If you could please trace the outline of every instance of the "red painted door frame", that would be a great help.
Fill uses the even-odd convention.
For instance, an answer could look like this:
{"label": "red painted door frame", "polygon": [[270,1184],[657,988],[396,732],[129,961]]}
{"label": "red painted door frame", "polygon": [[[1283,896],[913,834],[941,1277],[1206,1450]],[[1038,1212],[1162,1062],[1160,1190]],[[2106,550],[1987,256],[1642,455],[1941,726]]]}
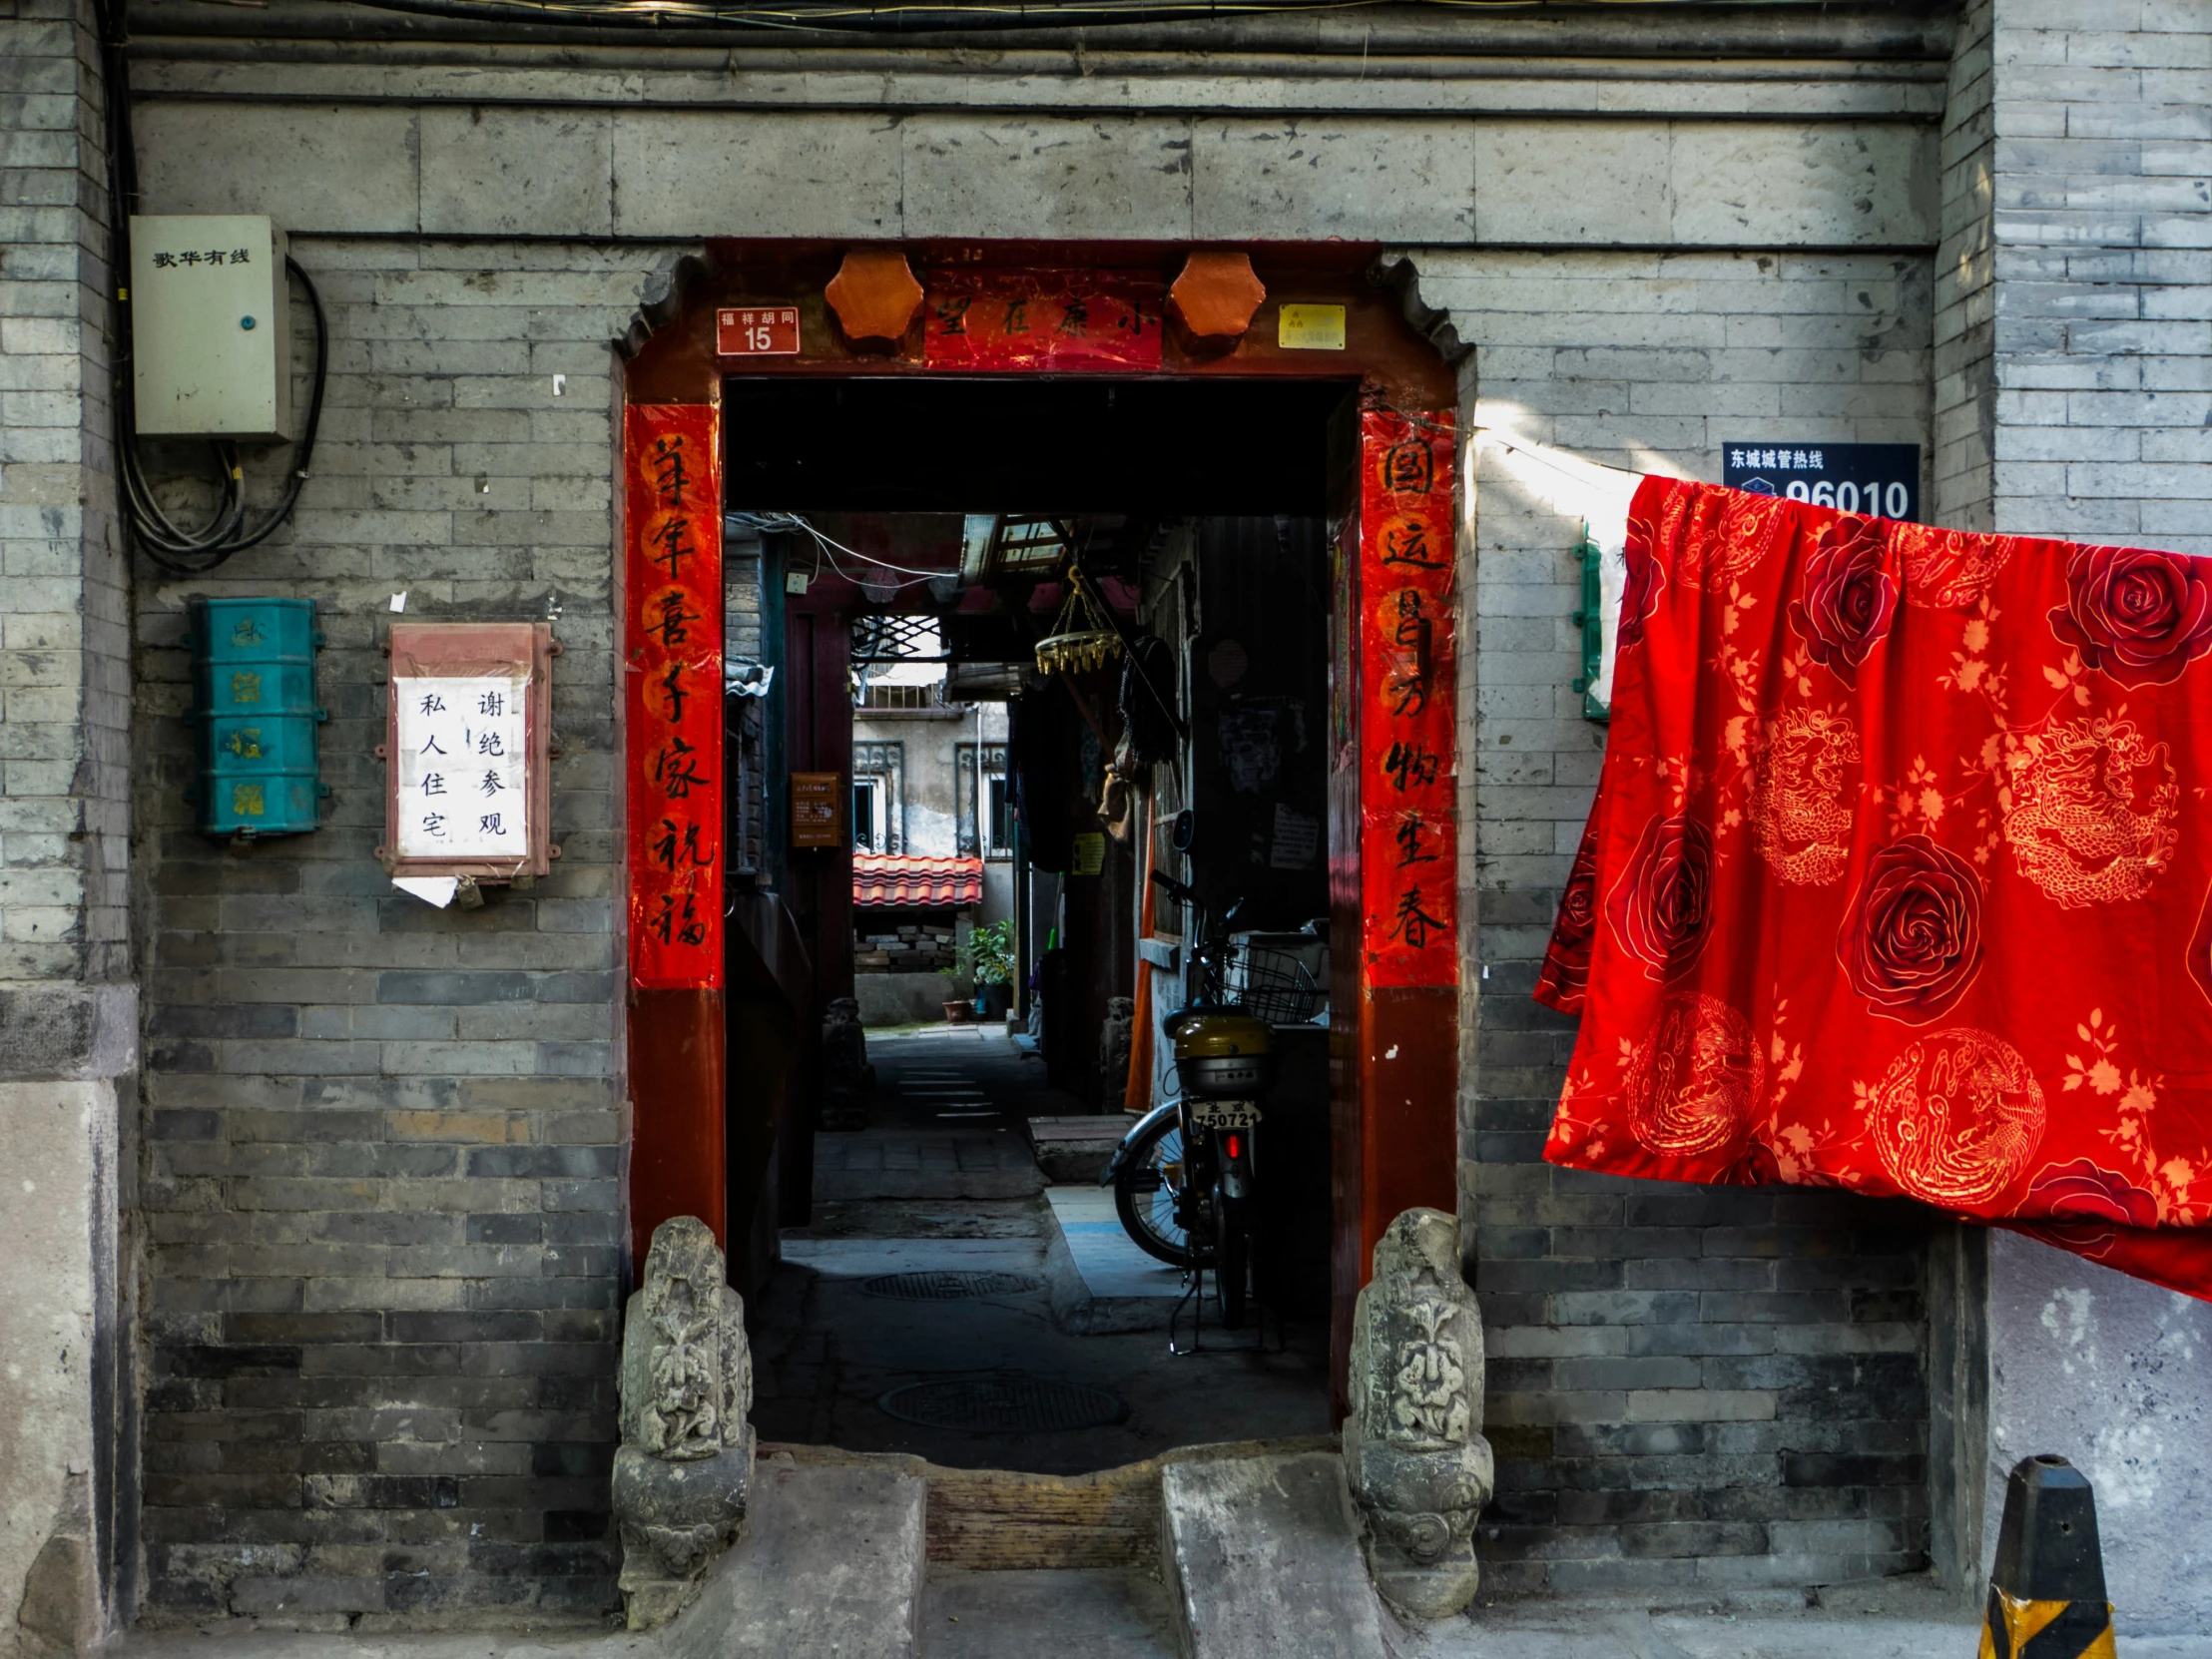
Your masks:
{"label": "red painted door frame", "polygon": [[[1430,344],[1405,322],[1395,297],[1368,279],[1377,249],[1335,245],[1257,245],[1246,250],[1271,296],[1233,351],[1167,333],[1160,374],[1169,378],[1270,377],[1360,382],[1358,425],[1343,432],[1331,503],[1345,527],[1338,552],[1332,703],[1333,1112],[1336,1170],[1333,1351],[1340,1407],[1353,1298],[1368,1276],[1373,1245],[1393,1216],[1410,1205],[1456,1208],[1458,958],[1455,855],[1453,376]],[[692,404],[719,415],[724,375],[760,371],[805,377],[923,374],[921,320],[889,354],[864,353],[845,341],[823,297],[845,244],[710,243],[706,259],[687,262],[664,313],[632,334],[622,389],[627,405]],[[722,987],[649,988],[632,977],[626,1028],[632,1135],[628,1204],[637,1259],[658,1221],[688,1212],[724,1232],[725,1030]],[[921,280],[953,267],[1112,272],[1172,279],[1189,249],[1160,245],[919,245],[906,251]],[[799,306],[802,350],[796,357],[722,359],[716,352],[716,309],[749,303]],[[1326,354],[1280,346],[1276,309],[1288,301],[1345,305],[1346,349]],[[642,537],[618,534],[618,588],[650,578]],[[634,778],[642,735],[626,726],[622,739]],[[817,754],[814,770],[848,770],[848,761]],[[831,919],[819,891],[817,937]],[[632,477],[639,457],[624,453],[622,477]]]}

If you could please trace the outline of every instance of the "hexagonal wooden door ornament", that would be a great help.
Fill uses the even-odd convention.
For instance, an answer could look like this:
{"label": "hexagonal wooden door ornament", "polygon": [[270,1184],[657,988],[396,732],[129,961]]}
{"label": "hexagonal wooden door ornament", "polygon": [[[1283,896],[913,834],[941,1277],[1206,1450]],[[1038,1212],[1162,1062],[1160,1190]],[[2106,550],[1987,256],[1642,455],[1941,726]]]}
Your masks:
{"label": "hexagonal wooden door ornament", "polygon": [[825,295],[850,345],[861,351],[884,352],[896,349],[921,309],[924,294],[902,252],[894,249],[856,249],[845,252],[838,272],[826,286]]}
{"label": "hexagonal wooden door ornament", "polygon": [[1244,253],[1193,252],[1168,292],[1169,315],[1199,344],[1219,349],[1231,346],[1249,329],[1254,316],[1268,293]]}

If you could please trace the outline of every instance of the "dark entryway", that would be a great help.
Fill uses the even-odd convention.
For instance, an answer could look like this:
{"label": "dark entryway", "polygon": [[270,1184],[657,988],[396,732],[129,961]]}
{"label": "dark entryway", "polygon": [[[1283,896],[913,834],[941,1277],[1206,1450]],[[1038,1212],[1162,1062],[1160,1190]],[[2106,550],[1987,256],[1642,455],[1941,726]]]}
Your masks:
{"label": "dark entryway", "polygon": [[[727,385],[729,543],[770,621],[761,631],[769,698],[732,697],[737,716],[767,721],[742,798],[757,803],[761,854],[752,884],[804,943],[805,1037],[848,995],[878,1023],[856,1076],[843,1037],[801,1057],[783,1088],[774,1189],[782,1265],[755,1277],[763,1431],[772,1438],[919,1452],[941,1462],[1054,1470],[1108,1467],[1185,1443],[1327,1431],[1332,1190],[1327,1021],[1330,558],[1324,524],[1334,417],[1352,400],[1346,383],[744,380]],[[1183,970],[1199,919],[1146,881],[1153,871],[1191,884],[1206,914],[1307,950],[1311,1003],[1279,1010],[1283,1058],[1262,1142],[1261,1315],[1232,1334],[1210,1301],[1181,1307],[1174,1358],[1166,1325],[1181,1303],[1179,1277],[1130,1243],[1095,1175],[1116,1139],[1176,1086],[1156,1021],[1188,994]],[[837,845],[803,845],[788,776],[834,775],[846,817]],[[957,930],[961,1022],[914,1028],[938,993],[888,995],[885,968],[912,982],[944,969]],[[1116,641],[1098,664],[1039,672],[1036,647],[1074,620]],[[976,994],[976,928],[1004,927],[1004,999]],[[957,840],[925,794],[948,746],[961,748]],[[743,1064],[732,1066],[732,1146],[757,1094]]]}

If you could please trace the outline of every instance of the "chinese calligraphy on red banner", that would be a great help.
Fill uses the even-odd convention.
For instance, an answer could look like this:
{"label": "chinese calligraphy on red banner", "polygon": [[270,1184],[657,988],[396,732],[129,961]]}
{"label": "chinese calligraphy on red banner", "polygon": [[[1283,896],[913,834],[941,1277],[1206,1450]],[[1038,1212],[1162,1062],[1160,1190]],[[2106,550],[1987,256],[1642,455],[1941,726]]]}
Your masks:
{"label": "chinese calligraphy on red banner", "polygon": [[1376,986],[1448,985],[1457,979],[1453,623],[1452,415],[1368,410],[1362,414],[1359,568],[1354,588],[1359,609],[1361,818],[1360,848],[1366,980]]}
{"label": "chinese calligraphy on red banner", "polygon": [[632,977],[638,988],[715,988],[723,984],[722,756],[723,598],[718,410],[702,405],[630,405],[625,423],[625,658],[627,693],[629,926]]}
{"label": "chinese calligraphy on red banner", "polygon": [[1156,281],[1096,272],[958,270],[931,274],[924,309],[924,361],[932,368],[1158,369],[1162,364],[1162,285]]}

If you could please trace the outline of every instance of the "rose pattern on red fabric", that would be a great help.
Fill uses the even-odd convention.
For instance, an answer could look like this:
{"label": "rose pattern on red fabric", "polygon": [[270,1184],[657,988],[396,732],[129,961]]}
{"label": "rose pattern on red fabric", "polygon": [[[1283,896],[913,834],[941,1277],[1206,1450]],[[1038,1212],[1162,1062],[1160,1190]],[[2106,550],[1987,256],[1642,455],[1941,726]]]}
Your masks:
{"label": "rose pattern on red fabric", "polygon": [[1806,562],[1801,596],[1790,604],[1788,615],[1793,629],[1805,639],[1809,655],[1851,685],[1861,664],[1889,632],[1898,604],[1898,582],[1887,565],[1886,546],[1875,520],[1851,515],[1840,519],[1822,532]]}
{"label": "rose pattern on red fabric", "polygon": [[1559,907],[1552,937],[1538,977],[1538,996],[1562,1012],[1578,1012],[1586,985],[1589,960],[1589,941],[1598,921],[1594,826],[1586,826]]}
{"label": "rose pattern on red fabric", "polygon": [[2189,665],[2212,648],[2212,569],[2204,559],[2154,550],[2097,546],[2077,548],[2067,562],[2065,602],[2048,613],[2052,631],[2060,641],[2078,650],[2085,665],[2127,687],[2164,685],[2178,678]]}
{"label": "rose pattern on red fabric", "polygon": [[1713,838],[1706,827],[1681,816],[1650,820],[1627,866],[1607,901],[1607,913],[1614,932],[1629,953],[1644,964],[1652,979],[1671,979],[1691,969],[1702,949],[1710,919],[1713,872]]}
{"label": "rose pattern on red fabric", "polygon": [[1849,517],[1805,504],[1654,477],[1637,491],[1626,550],[1634,597],[1622,620],[1603,776],[1535,994],[1582,1021],[1545,1157],[1575,1168],[1669,1181],[1834,1186],[1873,1196],[1910,1196],[1954,1216],[2005,1227],[2170,1288],[2212,1300],[2212,675],[2190,667],[2212,651],[2212,561]]}
{"label": "rose pattern on red fabric", "polygon": [[1914,1023],[1932,1022],[1956,1003],[1971,983],[1982,957],[1981,882],[1971,865],[1925,835],[1905,836],[1874,853],[1838,940],[1838,953],[1852,987],[1883,1013]]}

